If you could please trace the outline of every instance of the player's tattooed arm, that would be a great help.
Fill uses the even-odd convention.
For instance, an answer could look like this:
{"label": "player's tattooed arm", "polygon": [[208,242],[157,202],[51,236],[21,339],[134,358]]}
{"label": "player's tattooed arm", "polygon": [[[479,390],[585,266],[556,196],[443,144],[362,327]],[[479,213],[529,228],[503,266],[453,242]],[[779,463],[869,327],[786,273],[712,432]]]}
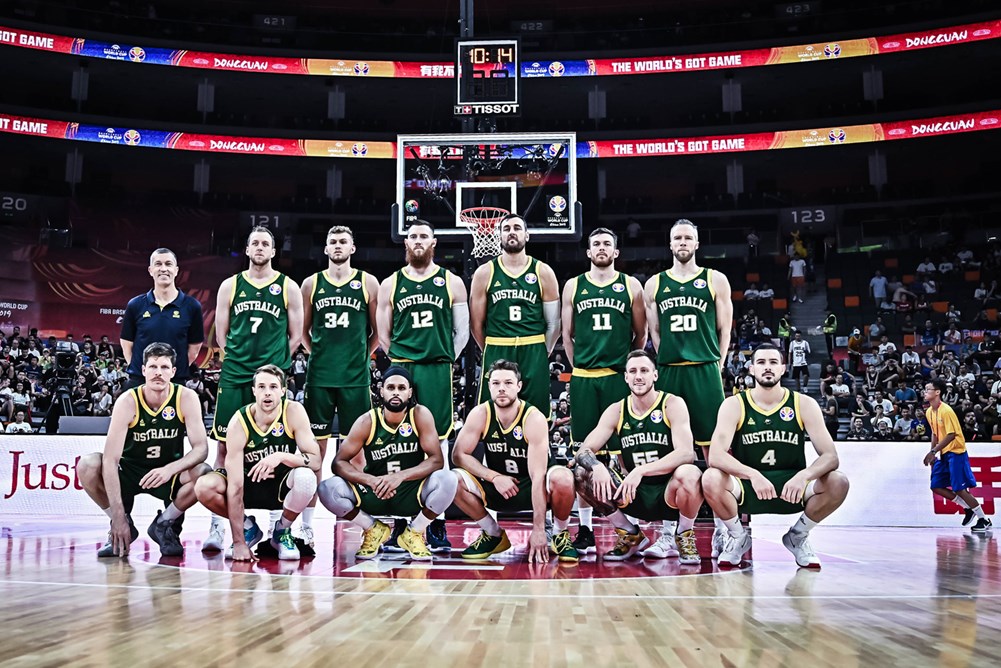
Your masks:
{"label": "player's tattooed arm", "polygon": [[575,462],[589,471],[593,470],[594,467],[600,463],[597,459],[593,451],[588,448],[581,447],[575,455]]}

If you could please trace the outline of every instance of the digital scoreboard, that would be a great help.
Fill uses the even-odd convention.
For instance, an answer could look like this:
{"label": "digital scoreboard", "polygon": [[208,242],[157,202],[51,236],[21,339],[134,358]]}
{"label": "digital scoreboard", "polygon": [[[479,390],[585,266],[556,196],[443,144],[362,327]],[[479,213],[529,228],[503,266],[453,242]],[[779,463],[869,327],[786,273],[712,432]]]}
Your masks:
{"label": "digital scoreboard", "polygon": [[513,115],[519,113],[519,77],[520,65],[518,40],[506,39],[502,40],[461,40],[457,42],[457,52],[455,72],[457,91],[454,113],[459,116]]}

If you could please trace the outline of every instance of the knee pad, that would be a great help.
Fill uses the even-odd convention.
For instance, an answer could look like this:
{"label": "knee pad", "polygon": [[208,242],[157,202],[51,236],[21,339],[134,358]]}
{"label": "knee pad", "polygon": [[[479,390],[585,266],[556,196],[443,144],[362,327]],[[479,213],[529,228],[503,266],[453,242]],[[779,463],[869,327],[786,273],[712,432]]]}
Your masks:
{"label": "knee pad", "polygon": [[339,518],[343,517],[353,510],[356,504],[355,496],[347,482],[338,476],[334,476],[323,481],[317,489],[318,498],[322,505]]}
{"label": "knee pad", "polygon": [[454,499],[458,486],[458,477],[454,471],[439,470],[433,472],[424,484],[421,501],[426,508],[436,514],[441,514],[449,507]]}

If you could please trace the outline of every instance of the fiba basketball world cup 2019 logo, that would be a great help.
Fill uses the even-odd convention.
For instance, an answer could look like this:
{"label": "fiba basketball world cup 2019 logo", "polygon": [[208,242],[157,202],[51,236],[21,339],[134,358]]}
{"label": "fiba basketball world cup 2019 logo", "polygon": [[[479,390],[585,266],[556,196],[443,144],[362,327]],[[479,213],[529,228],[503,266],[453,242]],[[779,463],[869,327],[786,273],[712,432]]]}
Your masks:
{"label": "fiba basketball world cup 2019 logo", "polygon": [[565,72],[565,66],[559,61],[554,61],[549,64],[548,70],[550,75],[554,77],[561,77]]}
{"label": "fiba basketball world cup 2019 logo", "polygon": [[141,140],[141,136],[140,132],[134,129],[128,129],[123,135],[123,140],[126,145],[134,146],[139,144]]}
{"label": "fiba basketball world cup 2019 logo", "polygon": [[353,69],[355,74],[362,76],[369,74],[369,67],[368,63],[363,62],[359,62],[355,64]]}
{"label": "fiba basketball world cup 2019 logo", "polygon": [[547,222],[552,225],[564,225],[567,221],[567,217],[565,213],[568,203],[566,199],[560,195],[555,195],[549,199],[548,205],[551,213],[547,218]]}
{"label": "fiba basketball world cup 2019 logo", "polygon": [[367,155],[368,149],[367,145],[363,143],[354,143],[351,148],[352,155],[358,157],[364,157]]}
{"label": "fiba basketball world cup 2019 logo", "polygon": [[828,139],[831,144],[837,144],[846,142],[847,135],[845,130],[841,128],[834,128],[829,132]]}
{"label": "fiba basketball world cup 2019 logo", "polygon": [[146,57],[146,52],[142,47],[136,46],[132,46],[128,52],[128,56],[130,61],[140,63],[144,61]]}
{"label": "fiba basketball world cup 2019 logo", "polygon": [[825,45],[824,50],[824,56],[827,58],[838,58],[841,54],[841,48],[838,43],[834,43]]}

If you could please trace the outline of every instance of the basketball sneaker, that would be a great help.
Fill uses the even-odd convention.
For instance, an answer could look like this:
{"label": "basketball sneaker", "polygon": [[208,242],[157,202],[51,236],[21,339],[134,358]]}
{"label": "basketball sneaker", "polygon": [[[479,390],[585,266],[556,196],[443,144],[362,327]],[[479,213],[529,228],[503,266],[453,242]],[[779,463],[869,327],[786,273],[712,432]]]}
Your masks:
{"label": "basketball sneaker", "polygon": [[500,536],[491,536],[482,530],[480,536],[461,553],[461,557],[465,559],[478,560],[486,559],[493,555],[504,551],[511,548],[511,544],[507,535],[506,531],[502,530]]}
{"label": "basketball sneaker", "polygon": [[782,536],[782,544],[794,555],[797,565],[803,568],[812,568],[819,569],[821,566],[821,562],[813,550],[806,534],[794,534],[791,530]]}
{"label": "basketball sneaker", "polygon": [[992,520],[985,518],[980,518],[971,528],[972,533],[985,533],[992,530]]}
{"label": "basketball sneaker", "polygon": [[631,533],[623,529],[615,528],[618,538],[616,545],[602,556],[604,560],[613,561],[624,561],[649,546],[650,542],[649,538],[637,527],[636,533]]}
{"label": "basketball sneaker", "polygon": [[203,543],[202,552],[222,551],[226,536],[226,524],[222,521],[213,519],[210,526],[209,535]]}
{"label": "basketball sneaker", "polygon": [[[126,556],[124,555],[116,555],[114,552],[114,547],[112,541],[111,532],[109,531],[106,542],[98,551],[97,555],[99,558],[103,558],[119,556]],[[131,516],[127,514],[126,517],[127,518],[130,530],[130,544],[138,538],[139,533],[134,524]]]}
{"label": "basketball sneaker", "polygon": [[151,539],[160,546],[161,555],[170,557],[183,555],[184,549],[175,530],[175,524],[171,522],[160,522],[162,511],[157,511],[157,515],[149,527],[147,532]]}
{"label": "basketball sneaker", "polygon": [[280,529],[280,523],[276,522],[273,528],[270,540],[270,544],[277,552],[277,556],[279,560],[300,560],[300,552],[295,543],[292,533],[291,527]]}
{"label": "basketball sneaker", "polygon": [[750,533],[745,531],[741,536],[737,537],[727,536],[727,541],[723,549],[718,556],[718,566],[722,568],[733,567],[737,567],[741,564],[743,556],[751,549],[752,541]]}
{"label": "basketball sneaker", "polygon": [[440,552],[451,553],[452,546],[448,538],[445,521],[440,519],[435,519],[430,523],[426,529],[426,541],[429,548],[432,552]]}
{"label": "basketball sneaker", "polygon": [[662,531],[657,540],[649,547],[641,552],[641,557],[659,559],[679,557],[679,549],[674,535],[666,532]]}
{"label": "basketball sneaker", "polygon": [[372,526],[368,530],[364,531],[362,543],[355,555],[356,559],[373,559],[378,555],[380,547],[387,542],[391,535],[392,531],[389,526],[377,519]]}
{"label": "basketball sneaker", "polygon": [[304,524],[301,527],[301,540],[308,546],[315,549],[315,540],[314,531],[312,527]]}
{"label": "basketball sneaker", "polygon": [[432,559],[432,553],[429,549],[422,532],[415,531],[407,526],[403,532],[399,535],[398,540],[399,545],[407,551],[412,560],[429,561]]}
{"label": "basketball sneaker", "polygon": [[701,564],[701,558],[697,549],[696,539],[694,529],[691,529],[677,534],[676,539],[681,564],[685,564],[696,565]]}
{"label": "basketball sneaker", "polygon": [[964,516],[962,522],[962,526],[969,526],[975,517],[975,513],[972,509],[966,508],[964,511]]}
{"label": "basketball sneaker", "polygon": [[596,553],[596,543],[593,531],[590,527],[584,526],[580,526],[572,544],[579,554],[591,554]]}
{"label": "basketball sneaker", "polygon": [[729,535],[727,529],[720,527],[715,527],[712,538],[711,557],[714,558],[718,558],[725,548]]}
{"label": "basketball sneaker", "polygon": [[568,530],[566,529],[554,535],[550,542],[550,551],[558,557],[558,561],[566,563],[574,563],[578,562],[580,558],[579,553],[572,541]]}
{"label": "basketball sneaker", "polygon": [[401,554],[407,551],[397,542],[400,535],[408,526],[407,520],[403,518],[394,518],[394,521],[391,536],[382,546],[382,550],[387,553]]}
{"label": "basketball sneaker", "polygon": [[[247,516],[245,520],[244,536],[248,549],[252,549],[257,543],[261,541],[264,536],[263,532],[258,525],[254,517],[249,517],[251,524],[250,528],[246,527]],[[232,543],[226,551],[226,559],[233,560],[234,547]]]}

